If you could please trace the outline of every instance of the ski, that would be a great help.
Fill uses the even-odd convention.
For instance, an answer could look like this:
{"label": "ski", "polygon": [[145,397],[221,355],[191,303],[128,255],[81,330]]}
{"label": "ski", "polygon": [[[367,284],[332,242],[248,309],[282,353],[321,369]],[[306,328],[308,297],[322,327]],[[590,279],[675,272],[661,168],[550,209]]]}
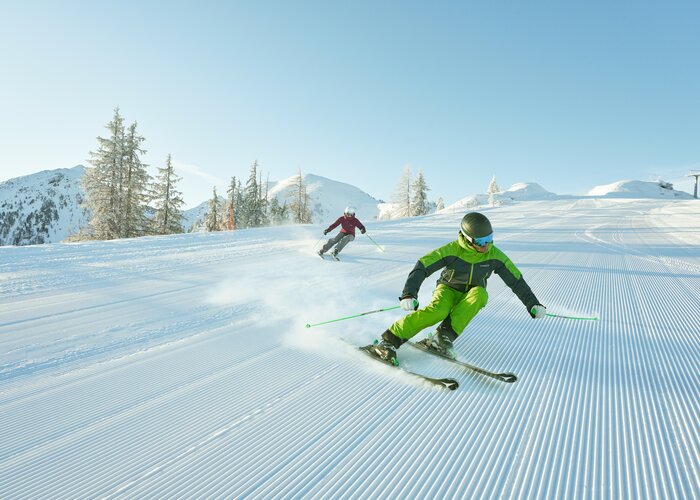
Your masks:
{"label": "ski", "polygon": [[496,373],[464,362],[450,357],[440,353],[430,348],[422,341],[416,342],[408,341],[407,343],[416,348],[424,352],[434,355],[458,365],[462,367],[489,377],[506,383],[513,383],[517,381],[517,376],[512,373]]}
{"label": "ski", "polygon": [[[331,253],[327,255],[330,255],[334,261],[340,261],[340,259],[336,256]],[[321,254],[317,253],[322,260],[326,260],[326,258],[325,258],[327,254]]]}
{"label": "ski", "polygon": [[451,390],[456,390],[459,386],[458,381],[450,378],[432,378],[422,374],[414,372],[394,364],[391,361],[385,360],[373,354],[370,350],[370,346],[366,346],[364,347],[358,347],[358,349],[366,353],[371,358],[386,365],[400,370],[411,375],[418,377],[431,383],[437,386]]}

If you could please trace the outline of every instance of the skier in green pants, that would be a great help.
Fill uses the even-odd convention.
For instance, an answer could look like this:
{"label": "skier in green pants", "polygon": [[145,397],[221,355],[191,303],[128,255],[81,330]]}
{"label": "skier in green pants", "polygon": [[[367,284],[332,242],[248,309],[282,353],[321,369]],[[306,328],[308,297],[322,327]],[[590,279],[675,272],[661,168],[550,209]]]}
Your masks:
{"label": "skier in green pants", "polygon": [[[495,271],[524,304],[532,318],[545,317],[546,309],[538,300],[523,278],[521,273],[506,255],[493,244],[493,229],[487,217],[480,213],[472,212],[465,215],[462,220],[458,239],[431,252],[419,259],[407,279],[400,300],[402,309],[412,312],[394,323],[383,333],[381,342],[370,347],[373,354],[385,360],[396,360],[396,350],[405,342],[427,327],[440,323],[434,335],[430,335],[423,341],[427,347],[454,358],[453,343],[479,311],[487,304],[486,281]],[[418,309],[418,292],[423,281],[436,271],[443,268],[431,301],[426,307]]]}

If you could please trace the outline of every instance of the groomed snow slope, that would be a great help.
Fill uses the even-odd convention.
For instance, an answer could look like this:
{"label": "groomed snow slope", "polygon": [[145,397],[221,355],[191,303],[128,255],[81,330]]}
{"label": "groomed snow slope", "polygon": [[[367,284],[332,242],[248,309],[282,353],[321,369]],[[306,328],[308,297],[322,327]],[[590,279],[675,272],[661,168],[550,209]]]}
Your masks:
{"label": "groomed snow slope", "polygon": [[[361,234],[342,254],[343,262],[323,261],[312,253],[322,226],[290,227],[66,245],[0,248],[0,498],[191,498],[195,497],[460,498],[501,497],[700,498],[700,339],[700,204],[694,201],[580,199],[528,202],[486,211],[496,227],[496,243],[516,262],[536,294],[552,313],[600,316],[598,323],[557,319],[533,320],[496,275],[489,280],[489,303],[456,343],[460,358],[487,368],[518,373],[519,381],[511,386],[463,371],[405,346],[398,352],[403,365],[426,374],[455,377],[462,383],[457,391],[440,390],[366,358],[340,339],[359,344],[368,343],[403,313],[397,310],[307,329],[303,325],[395,305],[405,278],[419,256],[455,238],[461,213],[367,224],[369,234],[386,248],[384,255]],[[427,304],[437,275],[425,281],[419,300]]]}

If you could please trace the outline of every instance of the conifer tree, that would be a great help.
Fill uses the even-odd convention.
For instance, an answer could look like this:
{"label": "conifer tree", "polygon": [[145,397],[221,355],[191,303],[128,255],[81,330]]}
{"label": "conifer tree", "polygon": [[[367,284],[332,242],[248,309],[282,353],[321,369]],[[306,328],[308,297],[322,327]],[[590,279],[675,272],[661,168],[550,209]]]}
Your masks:
{"label": "conifer tree", "polygon": [[144,138],[137,133],[137,124],[133,123],[125,133],[124,122],[117,106],[112,120],[106,127],[110,133],[110,138],[98,137],[99,149],[91,154],[90,162],[94,167],[86,171],[83,182],[86,193],[86,206],[91,212],[90,228],[88,236],[97,239],[107,239],[139,236],[147,233],[150,224],[146,216],[148,211],[150,177],[140,156],[146,152],[142,147]]}
{"label": "conifer tree", "polygon": [[271,225],[281,225],[288,221],[289,212],[289,208],[286,202],[280,204],[278,199],[274,196],[270,202],[269,217]]}
{"label": "conifer tree", "polygon": [[495,195],[501,192],[501,190],[496,181],[495,175],[494,175],[488,186],[487,193],[489,197],[489,204],[492,206],[496,206],[500,204]]}
{"label": "conifer tree", "polygon": [[392,200],[395,207],[394,210],[394,215],[397,217],[409,217],[412,215],[411,204],[411,197],[410,166],[405,166],[402,175],[396,189]]}
{"label": "conifer tree", "polygon": [[260,227],[262,218],[257,177],[257,169],[258,165],[257,160],[251,165],[249,177],[242,195],[242,212],[241,217],[242,227]]}
{"label": "conifer tree", "polygon": [[175,174],[171,156],[172,155],[168,154],[165,168],[158,168],[158,174],[155,182],[152,187],[153,197],[152,201],[155,207],[154,226],[154,233],[164,235],[184,232],[182,225],[183,214],[181,208],[184,203],[181,192],[177,190],[176,185],[182,179]]}
{"label": "conifer tree", "polygon": [[445,209],[444,202],[441,196],[439,196],[437,202],[436,210],[439,211]]}
{"label": "conifer tree", "polygon": [[105,126],[109,132],[109,138],[97,137],[99,146],[97,151],[90,152],[91,157],[89,162],[94,167],[87,169],[82,180],[86,195],[85,205],[91,212],[88,232],[90,236],[96,239],[112,239],[119,237],[119,218],[122,168],[124,156],[124,121],[117,106],[114,111],[113,119]]}
{"label": "conifer tree", "polygon": [[227,199],[227,227],[229,230],[233,230],[237,229],[239,211],[239,207],[241,195],[240,190],[240,182],[233,175],[227,191],[228,198]]}
{"label": "conifer tree", "polygon": [[119,236],[128,238],[147,234],[149,222],[146,216],[148,210],[149,194],[148,190],[151,179],[146,169],[147,165],[142,162],[140,156],[146,152],[141,146],[145,139],[136,132],[137,125],[135,121],[129,128],[125,137],[121,200]]}
{"label": "conifer tree", "polygon": [[218,231],[220,230],[220,203],[216,191],[216,187],[213,187],[213,193],[212,198],[209,200],[207,213],[205,217],[205,229],[207,232]]}
{"label": "conifer tree", "polygon": [[269,173],[268,176],[267,181],[263,187],[262,180],[262,172],[258,171],[259,178],[258,179],[258,208],[260,216],[259,225],[264,226],[269,225],[269,216],[268,212],[269,208],[269,204],[267,199],[269,186]]}
{"label": "conifer tree", "polygon": [[411,214],[414,216],[420,216],[428,214],[430,209],[430,205],[427,199],[427,192],[429,189],[425,181],[422,171],[420,171],[412,184]]}

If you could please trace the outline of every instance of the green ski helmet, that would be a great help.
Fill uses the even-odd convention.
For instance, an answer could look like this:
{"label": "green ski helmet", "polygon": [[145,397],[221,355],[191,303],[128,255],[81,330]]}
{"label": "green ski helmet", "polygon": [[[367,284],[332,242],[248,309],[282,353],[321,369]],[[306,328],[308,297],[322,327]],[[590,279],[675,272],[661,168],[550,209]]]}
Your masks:
{"label": "green ski helmet", "polygon": [[478,246],[483,246],[493,242],[493,230],[490,222],[488,218],[482,214],[477,212],[469,212],[462,219],[460,227],[460,233],[470,242]]}

